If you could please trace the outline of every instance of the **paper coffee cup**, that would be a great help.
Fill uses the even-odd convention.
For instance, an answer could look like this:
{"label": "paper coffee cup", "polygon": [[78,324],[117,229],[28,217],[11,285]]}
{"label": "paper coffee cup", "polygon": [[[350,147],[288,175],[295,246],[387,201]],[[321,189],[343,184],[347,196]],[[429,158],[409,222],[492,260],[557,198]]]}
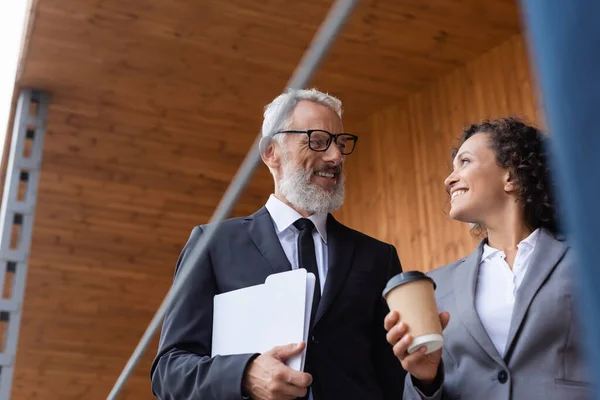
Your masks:
{"label": "paper coffee cup", "polygon": [[410,355],[423,346],[427,348],[426,355],[441,348],[443,343],[442,329],[434,293],[436,286],[434,281],[426,275],[418,271],[409,271],[397,275],[389,280],[383,292],[383,296],[387,303],[389,308],[398,312],[401,320],[407,325],[409,334],[413,337],[413,341],[407,350]]}

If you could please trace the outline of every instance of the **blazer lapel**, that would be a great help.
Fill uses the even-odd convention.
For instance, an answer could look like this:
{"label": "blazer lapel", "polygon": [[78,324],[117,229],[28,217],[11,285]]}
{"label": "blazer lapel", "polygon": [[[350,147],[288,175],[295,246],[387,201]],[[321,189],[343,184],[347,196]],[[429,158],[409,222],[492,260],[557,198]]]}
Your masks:
{"label": "blazer lapel", "polygon": [[283,272],[291,270],[291,266],[277,236],[272,219],[266,208],[264,207],[254,214],[244,219],[243,224],[249,235],[256,246],[265,259],[272,268],[275,273]]}
{"label": "blazer lapel", "polygon": [[477,280],[484,241],[482,241],[474,252],[469,255],[457,269],[454,278],[455,295],[458,313],[461,321],[470,334],[489,356],[500,365],[505,366],[504,361],[496,349],[481,321],[475,307],[475,293]]}
{"label": "blazer lapel", "polygon": [[505,355],[505,359],[508,360],[515,342],[518,333],[523,323],[526,314],[533,299],[540,288],[562,258],[568,247],[562,242],[553,238],[550,233],[542,229],[531,258],[530,264],[521,284],[517,292],[507,343]]}
{"label": "blazer lapel", "polygon": [[355,246],[356,239],[354,235],[347,234],[343,226],[330,214],[327,221],[328,239],[328,271],[325,285],[322,296],[314,321],[313,326],[315,326],[327,311],[329,309],[343,285],[350,269],[352,262]]}

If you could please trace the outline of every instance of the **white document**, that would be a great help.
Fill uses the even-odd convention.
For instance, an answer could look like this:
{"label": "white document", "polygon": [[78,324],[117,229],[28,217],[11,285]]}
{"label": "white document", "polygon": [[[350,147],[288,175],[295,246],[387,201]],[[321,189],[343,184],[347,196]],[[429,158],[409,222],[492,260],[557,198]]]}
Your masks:
{"label": "white document", "polygon": [[[248,353],[263,353],[277,346],[307,341],[315,283],[315,275],[301,268],[268,276],[264,284],[243,288],[214,296],[213,332],[212,339],[212,356]],[[302,353],[288,360],[286,364],[294,370],[302,371],[304,367],[306,348]]]}

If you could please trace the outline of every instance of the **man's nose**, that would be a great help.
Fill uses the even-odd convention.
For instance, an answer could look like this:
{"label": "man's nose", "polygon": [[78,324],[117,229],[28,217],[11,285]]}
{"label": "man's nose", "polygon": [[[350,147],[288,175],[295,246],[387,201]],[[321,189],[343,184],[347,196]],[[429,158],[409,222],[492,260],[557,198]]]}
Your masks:
{"label": "man's nose", "polygon": [[324,157],[324,161],[333,162],[337,165],[337,164],[341,163],[344,157],[339,147],[334,140],[332,142],[329,147],[325,152]]}

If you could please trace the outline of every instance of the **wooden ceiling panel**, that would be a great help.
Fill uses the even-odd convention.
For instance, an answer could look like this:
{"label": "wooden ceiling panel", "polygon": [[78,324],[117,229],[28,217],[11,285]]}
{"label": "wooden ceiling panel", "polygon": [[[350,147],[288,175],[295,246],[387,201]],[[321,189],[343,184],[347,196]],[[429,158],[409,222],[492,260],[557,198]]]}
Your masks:
{"label": "wooden ceiling panel", "polygon": [[[281,90],[327,12],[330,4],[322,1],[290,2],[279,0],[260,2],[241,0],[230,2],[148,1],[142,2],[115,0],[74,2],[70,0],[47,0],[40,3],[29,52],[21,78],[22,84],[44,86],[54,91],[75,87],[95,90],[97,95],[109,90],[127,93],[134,91],[168,108],[178,109],[178,99],[184,99],[190,109],[202,108],[207,114],[234,108],[236,114],[259,121],[261,106]],[[500,42],[518,31],[517,9],[513,1],[459,1],[434,0],[408,1],[373,0],[362,2],[316,76],[314,84],[343,96],[351,118],[360,119],[391,100],[403,98],[409,92]]]}

